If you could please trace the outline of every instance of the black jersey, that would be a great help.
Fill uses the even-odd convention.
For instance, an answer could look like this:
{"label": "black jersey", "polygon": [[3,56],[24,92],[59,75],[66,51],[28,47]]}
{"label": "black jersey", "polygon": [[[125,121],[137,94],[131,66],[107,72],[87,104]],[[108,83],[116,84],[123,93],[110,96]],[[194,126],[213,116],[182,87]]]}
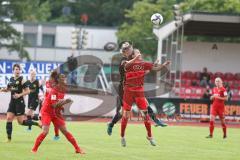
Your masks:
{"label": "black jersey", "polygon": [[127,58],[126,57],[122,57],[120,61],[119,67],[120,79],[120,84],[119,85],[123,86],[124,80],[125,82],[125,74],[124,61],[127,61]]}
{"label": "black jersey", "polygon": [[23,78],[22,76],[19,77],[15,79],[14,77],[11,77],[9,82],[7,86],[9,90],[10,88],[11,94],[12,95],[13,95],[17,93],[18,94],[22,93],[24,88],[28,88],[27,87],[26,83],[22,84]]}
{"label": "black jersey", "polygon": [[32,98],[38,98],[39,91],[40,87],[39,80],[35,80],[32,82],[29,80],[26,82],[30,90],[29,98],[31,99]]}

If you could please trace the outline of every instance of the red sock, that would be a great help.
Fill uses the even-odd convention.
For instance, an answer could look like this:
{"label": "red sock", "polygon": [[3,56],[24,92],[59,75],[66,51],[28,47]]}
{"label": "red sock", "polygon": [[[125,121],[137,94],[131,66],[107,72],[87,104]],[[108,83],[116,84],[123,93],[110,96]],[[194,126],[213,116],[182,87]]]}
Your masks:
{"label": "red sock", "polygon": [[210,132],[210,136],[213,136],[214,126],[214,122],[212,121],[210,121],[210,125],[209,128]]}
{"label": "red sock", "polygon": [[34,147],[32,149],[33,151],[37,151],[38,149],[38,148],[46,136],[48,134],[42,133],[37,137],[37,138],[35,142]]}
{"label": "red sock", "polygon": [[222,127],[224,136],[228,135],[227,134],[227,128],[225,123],[222,123]]}
{"label": "red sock", "polygon": [[65,136],[69,142],[73,145],[76,151],[80,150],[80,148],[77,143],[75,139],[71,133],[69,132],[68,131],[65,135]]}
{"label": "red sock", "polygon": [[59,136],[59,128],[58,127],[54,127],[55,136]]}
{"label": "red sock", "polygon": [[121,126],[121,137],[124,137],[125,135],[125,130],[128,122],[128,118],[124,117],[122,117]]}
{"label": "red sock", "polygon": [[149,115],[146,115],[146,120],[145,118],[144,122],[147,132],[148,137],[152,137],[151,126],[150,118]]}

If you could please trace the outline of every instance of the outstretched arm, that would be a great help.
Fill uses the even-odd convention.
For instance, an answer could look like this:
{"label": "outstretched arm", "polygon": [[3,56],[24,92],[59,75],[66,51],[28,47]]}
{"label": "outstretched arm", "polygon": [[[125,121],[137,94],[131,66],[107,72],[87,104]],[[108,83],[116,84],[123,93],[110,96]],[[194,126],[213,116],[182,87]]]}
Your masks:
{"label": "outstretched arm", "polygon": [[7,92],[11,90],[8,88],[2,88],[1,87],[0,92]]}
{"label": "outstretched arm", "polygon": [[162,64],[154,64],[154,65],[152,69],[152,70],[157,71],[159,71],[163,68],[170,64],[170,61],[167,61]]}

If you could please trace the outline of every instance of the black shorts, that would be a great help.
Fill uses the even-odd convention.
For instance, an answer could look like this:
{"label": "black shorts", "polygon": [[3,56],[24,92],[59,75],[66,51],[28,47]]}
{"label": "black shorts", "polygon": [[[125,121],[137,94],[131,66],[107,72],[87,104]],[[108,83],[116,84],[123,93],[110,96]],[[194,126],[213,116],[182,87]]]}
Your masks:
{"label": "black shorts", "polygon": [[123,90],[123,86],[120,84],[118,88],[117,105],[116,103],[117,108],[116,106],[116,112],[119,112],[121,109],[123,105],[123,95],[124,91]]}
{"label": "black shorts", "polygon": [[118,96],[117,95],[116,104],[116,112],[119,112],[121,109],[123,105],[122,97]]}
{"label": "black shorts", "polygon": [[9,104],[9,108],[8,108],[7,112],[11,112],[12,113],[16,115],[14,116],[20,116],[25,114],[25,106],[24,99],[20,99],[14,100],[12,99]]}
{"label": "black shorts", "polygon": [[28,109],[34,110],[34,112],[37,108],[39,104],[39,99],[34,97],[33,98],[29,98],[28,101]]}

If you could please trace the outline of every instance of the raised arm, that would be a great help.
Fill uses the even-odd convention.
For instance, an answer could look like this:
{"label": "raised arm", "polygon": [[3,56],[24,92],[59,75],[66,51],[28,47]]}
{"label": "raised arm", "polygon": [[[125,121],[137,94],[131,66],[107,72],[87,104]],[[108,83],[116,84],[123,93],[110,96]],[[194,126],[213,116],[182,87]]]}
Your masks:
{"label": "raised arm", "polygon": [[9,83],[8,82],[7,87],[3,88],[0,88],[0,92],[8,92],[12,90],[9,88],[11,88]]}
{"label": "raised arm", "polygon": [[130,67],[128,66],[133,63],[138,59],[140,59],[138,58],[142,55],[140,54],[137,55],[132,59],[128,61],[125,61],[124,64],[124,68]]}

